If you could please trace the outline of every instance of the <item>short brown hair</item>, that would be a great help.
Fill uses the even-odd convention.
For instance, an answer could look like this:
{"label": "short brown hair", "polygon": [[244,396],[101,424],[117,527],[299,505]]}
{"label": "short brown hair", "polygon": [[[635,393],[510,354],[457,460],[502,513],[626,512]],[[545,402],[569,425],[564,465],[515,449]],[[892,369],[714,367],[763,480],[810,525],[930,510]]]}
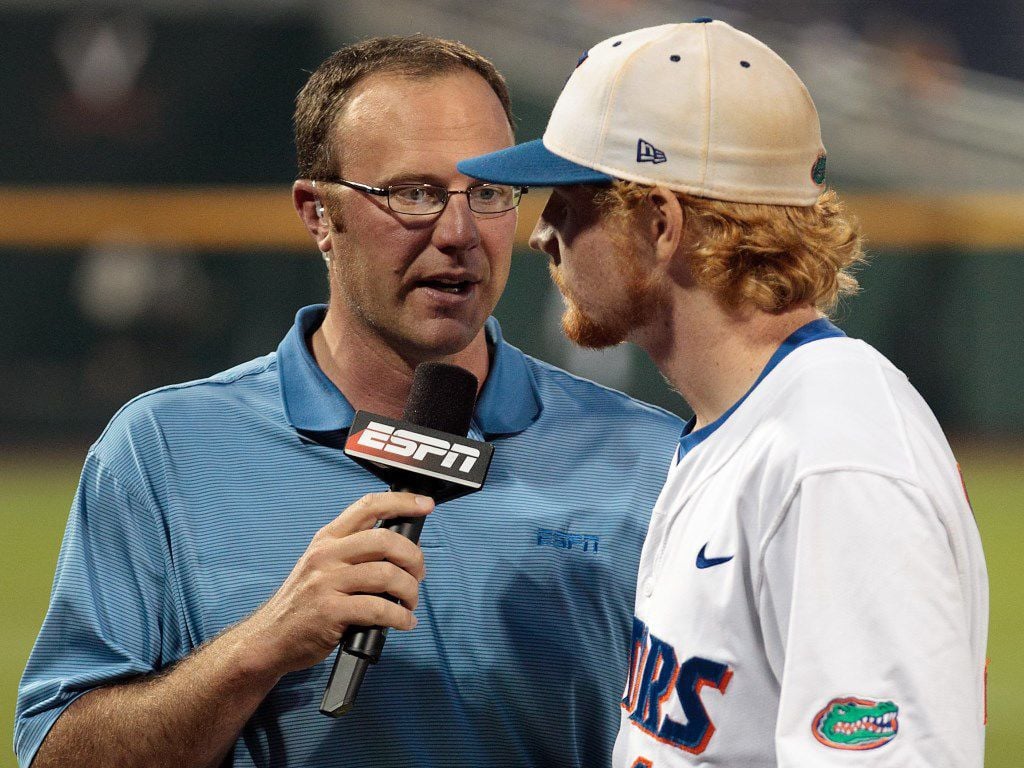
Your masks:
{"label": "short brown hair", "polygon": [[[775,314],[807,303],[828,314],[833,311],[842,297],[855,294],[859,288],[852,269],[866,260],[858,223],[847,215],[835,191],[827,190],[813,205],[805,207],[728,202],[676,192],[684,213],[687,231],[694,244],[689,252],[692,273],[698,284],[714,293],[721,303],[732,310],[750,306]],[[651,187],[619,180],[595,199],[605,215],[615,220],[620,228],[637,221]]]}
{"label": "short brown hair", "polygon": [[415,78],[424,78],[457,71],[462,67],[477,73],[489,84],[501,103],[512,127],[513,123],[508,89],[504,79],[491,62],[463,43],[418,35],[371,38],[345,47],[337,51],[319,65],[297,96],[294,125],[299,177],[316,179],[335,174],[335,149],[331,137],[332,131],[355,85],[372,74],[393,73]]}

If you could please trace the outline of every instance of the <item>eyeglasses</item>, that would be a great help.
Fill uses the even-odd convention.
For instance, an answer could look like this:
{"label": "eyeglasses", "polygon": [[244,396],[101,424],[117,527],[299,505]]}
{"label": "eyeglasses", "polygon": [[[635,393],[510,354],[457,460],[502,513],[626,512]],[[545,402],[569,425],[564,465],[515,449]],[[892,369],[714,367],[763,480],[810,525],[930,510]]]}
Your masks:
{"label": "eyeglasses", "polygon": [[527,187],[485,183],[473,185],[464,190],[449,190],[443,187],[427,184],[396,184],[381,188],[362,184],[331,176],[318,181],[338,184],[373,195],[386,197],[388,206],[393,212],[410,215],[428,215],[439,214],[444,210],[452,195],[465,194],[471,211],[482,214],[498,214],[514,209],[519,205],[522,194],[528,191]]}

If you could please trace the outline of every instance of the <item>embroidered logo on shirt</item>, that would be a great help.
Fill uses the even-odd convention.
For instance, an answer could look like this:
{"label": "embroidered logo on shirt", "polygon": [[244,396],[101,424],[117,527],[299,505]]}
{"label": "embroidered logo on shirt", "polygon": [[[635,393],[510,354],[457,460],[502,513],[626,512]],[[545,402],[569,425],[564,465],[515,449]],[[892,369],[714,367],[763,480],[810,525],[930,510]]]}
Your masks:
{"label": "embroidered logo on shirt", "polygon": [[835,698],[815,715],[812,726],[813,735],[822,744],[831,748],[846,750],[864,750],[878,748],[894,739],[898,731],[898,707],[894,702],[852,697]]}
{"label": "embroidered logo on shirt", "polygon": [[548,546],[560,549],[597,553],[599,547],[600,537],[595,535],[570,533],[547,529],[538,529],[536,542],[538,546]]}
{"label": "embroidered logo on shirt", "polygon": [[704,569],[725,563],[731,560],[735,556],[717,557],[707,558],[705,555],[707,544],[705,544],[697,555],[696,562],[696,567],[699,569]]}

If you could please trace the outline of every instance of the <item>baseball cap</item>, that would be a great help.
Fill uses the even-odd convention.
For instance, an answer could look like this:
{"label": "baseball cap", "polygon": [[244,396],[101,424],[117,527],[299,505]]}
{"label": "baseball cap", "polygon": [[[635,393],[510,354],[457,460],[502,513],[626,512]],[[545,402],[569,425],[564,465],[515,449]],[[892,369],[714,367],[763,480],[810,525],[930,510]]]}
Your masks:
{"label": "baseball cap", "polygon": [[765,44],[721,21],[699,18],[693,22],[655,26],[608,38],[583,54],[555,104],[543,138],[457,163],[461,173],[489,182],[533,186],[609,183],[616,178],[665,187],[703,197],[740,202],[811,206],[825,189],[825,155],[817,112],[808,91],[793,69]]}

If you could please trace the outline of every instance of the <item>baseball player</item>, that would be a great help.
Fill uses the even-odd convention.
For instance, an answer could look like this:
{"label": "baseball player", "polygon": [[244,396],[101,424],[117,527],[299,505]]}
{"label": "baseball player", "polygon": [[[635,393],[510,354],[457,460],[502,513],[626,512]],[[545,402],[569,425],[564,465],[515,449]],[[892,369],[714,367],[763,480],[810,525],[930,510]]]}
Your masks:
{"label": "baseball player", "polygon": [[954,457],[932,413],[905,376],[871,346],[848,337],[825,317],[841,297],[857,289],[850,270],[862,257],[859,233],[825,183],[825,157],[816,110],[801,80],[781,58],[760,42],[720,21],[700,19],[613,36],[584,54],[556,104],[543,139],[458,164],[463,173],[491,182],[555,187],[531,238],[533,246],[551,256],[551,273],[566,299],[565,330],[577,343],[599,347],[631,339],[645,349],[694,410],[653,514],[640,562],[631,648],[613,762],[618,768],[856,766],[967,768],[983,762],[984,674],[988,601],[986,572],[979,536]]}

